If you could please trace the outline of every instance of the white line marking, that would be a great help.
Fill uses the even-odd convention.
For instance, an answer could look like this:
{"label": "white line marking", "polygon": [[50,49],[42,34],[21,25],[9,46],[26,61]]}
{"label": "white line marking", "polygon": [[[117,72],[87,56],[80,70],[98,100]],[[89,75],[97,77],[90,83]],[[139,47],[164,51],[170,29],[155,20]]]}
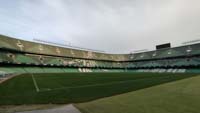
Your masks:
{"label": "white line marking", "polygon": [[33,82],[37,92],[41,91],[40,90],[37,83],[33,74],[31,74]]}

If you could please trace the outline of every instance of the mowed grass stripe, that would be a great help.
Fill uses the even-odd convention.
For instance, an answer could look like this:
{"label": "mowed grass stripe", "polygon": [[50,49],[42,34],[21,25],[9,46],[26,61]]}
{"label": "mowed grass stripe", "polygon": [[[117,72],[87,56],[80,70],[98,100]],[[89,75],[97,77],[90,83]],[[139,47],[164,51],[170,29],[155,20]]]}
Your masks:
{"label": "mowed grass stripe", "polygon": [[[70,73],[68,74],[39,74],[34,76],[40,89],[45,88],[56,88],[64,86],[65,87],[75,87],[75,88],[71,88],[56,90],[45,92],[36,92],[32,79],[30,75],[22,75],[14,78],[0,85],[0,104],[40,104],[55,103],[55,104],[84,102],[101,98],[115,95],[127,92],[145,88],[164,83],[177,80],[182,79],[193,76],[193,74],[159,74],[145,73],[141,74],[135,73],[90,73],[74,74]],[[114,84],[98,85],[100,86],[81,87],[81,86],[89,84],[94,85],[98,83],[102,84],[112,82],[119,82],[121,78],[122,81],[135,80],[130,82],[123,82]],[[79,88],[75,86],[80,86]],[[56,78],[58,79],[51,79]]]}
{"label": "mowed grass stripe", "polygon": [[[60,74],[59,76],[55,76],[51,74],[48,76],[41,74],[40,74],[36,76],[35,77],[37,81],[37,82],[41,89],[46,89],[50,88],[51,89],[63,87],[67,86],[70,87],[82,86],[87,85],[100,84],[113,82],[117,81],[116,82],[125,80],[145,78],[150,77],[155,77],[160,75],[141,75],[134,74],[134,76],[130,73],[125,74],[123,77],[124,73],[119,74],[119,73],[114,74],[112,73],[104,73],[106,74],[101,73],[97,73],[93,74],[89,73],[82,73],[82,75],[79,73],[74,73],[72,74]],[[108,75],[110,76],[107,76]],[[45,81],[47,82],[44,82]]]}
{"label": "mowed grass stripe", "polygon": [[[140,78],[138,77],[137,79],[131,80],[114,81],[115,82],[111,81],[108,83],[95,84],[85,85],[73,86],[69,87],[71,86],[67,87],[53,88],[54,89],[46,88],[47,89],[44,88],[38,91],[39,92],[45,92],[55,90],[69,89],[78,88],[94,87],[100,86],[113,85],[117,84],[121,84],[137,81],[144,81],[145,80],[146,82],[147,79],[151,80],[151,78],[155,78],[156,77],[150,76],[152,77]],[[161,78],[161,77],[165,79],[166,77],[166,81],[168,77],[162,76],[158,76],[157,78]]]}
{"label": "mowed grass stripe", "polygon": [[76,105],[82,112],[83,113],[199,113],[200,109],[199,104],[200,106],[200,89],[199,91],[200,83],[200,76],[195,76],[197,77],[191,77],[191,78],[173,82],[165,84],[163,84],[153,87],[140,90],[128,93],[115,96],[107,98],[97,100],[85,103],[77,104]]}
{"label": "mowed grass stripe", "polygon": [[72,87],[89,85],[100,84],[115,82],[131,80],[135,80],[143,78],[158,77],[162,76],[161,75],[165,76],[174,75],[172,74],[164,74],[142,73],[144,74],[139,73],[135,74],[131,73],[81,73],[83,74],[77,73],[69,73],[65,74],[57,74],[60,76],[56,76],[53,74],[39,74],[35,75],[35,78],[37,82],[40,89],[52,89],[64,87]]}

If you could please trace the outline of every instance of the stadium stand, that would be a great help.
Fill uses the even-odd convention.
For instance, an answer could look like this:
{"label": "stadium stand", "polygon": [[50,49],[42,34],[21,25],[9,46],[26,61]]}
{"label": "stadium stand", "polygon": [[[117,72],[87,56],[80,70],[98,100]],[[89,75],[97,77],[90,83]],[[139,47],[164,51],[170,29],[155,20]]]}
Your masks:
{"label": "stadium stand", "polygon": [[[0,35],[0,72],[5,73],[49,73],[49,72],[53,73],[76,72],[107,72],[111,71],[116,72],[132,71],[139,72],[199,72],[198,69],[200,65],[200,44],[196,44],[188,45],[172,48],[162,49],[158,50],[139,53],[131,54],[109,54],[92,52],[88,51],[78,50],[55,46],[26,41],[18,39],[11,38],[6,36]],[[185,71],[186,68],[190,71]]]}

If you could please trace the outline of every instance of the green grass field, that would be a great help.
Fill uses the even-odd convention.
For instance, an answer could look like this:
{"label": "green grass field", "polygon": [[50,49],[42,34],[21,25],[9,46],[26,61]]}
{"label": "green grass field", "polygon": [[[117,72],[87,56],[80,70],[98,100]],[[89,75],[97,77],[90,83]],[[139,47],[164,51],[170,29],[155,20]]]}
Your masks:
{"label": "green grass field", "polygon": [[105,97],[108,97],[124,93],[141,89],[157,85],[164,83],[178,80],[194,76],[194,74],[165,74],[143,73],[65,73],[61,74],[26,74],[15,77],[1,84],[0,85],[0,105],[19,104],[45,104],[52,103],[56,104],[71,103],[76,103],[85,102]]}
{"label": "green grass field", "polygon": [[193,77],[186,79],[182,80],[164,84],[159,85],[152,87],[139,90],[115,96],[101,99],[85,103],[77,104],[76,105],[77,108],[83,113],[199,113],[200,111],[200,76],[195,76],[197,77]]}

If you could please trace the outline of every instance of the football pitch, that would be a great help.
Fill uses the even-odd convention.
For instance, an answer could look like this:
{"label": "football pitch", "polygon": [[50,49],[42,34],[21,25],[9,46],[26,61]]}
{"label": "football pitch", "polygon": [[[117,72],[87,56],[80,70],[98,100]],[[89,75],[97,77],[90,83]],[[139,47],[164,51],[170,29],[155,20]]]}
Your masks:
{"label": "football pitch", "polygon": [[191,77],[196,75],[194,74],[171,74],[167,73],[163,74],[153,73],[130,73],[125,73],[71,73],[51,74],[53,73],[31,74],[33,73],[19,75],[1,84],[0,85],[0,105],[4,105],[35,104],[57,104],[76,103],[85,102],[105,97],[108,97],[128,92],[146,88],[157,85],[186,78]]}
{"label": "football pitch", "polygon": [[196,76],[190,78],[172,82],[155,86],[123,94],[106,98],[96,100],[89,102],[77,104],[75,104],[77,108],[82,112],[80,113],[199,113],[200,109],[199,104],[200,106],[200,89],[199,91],[200,85],[200,76]]}

